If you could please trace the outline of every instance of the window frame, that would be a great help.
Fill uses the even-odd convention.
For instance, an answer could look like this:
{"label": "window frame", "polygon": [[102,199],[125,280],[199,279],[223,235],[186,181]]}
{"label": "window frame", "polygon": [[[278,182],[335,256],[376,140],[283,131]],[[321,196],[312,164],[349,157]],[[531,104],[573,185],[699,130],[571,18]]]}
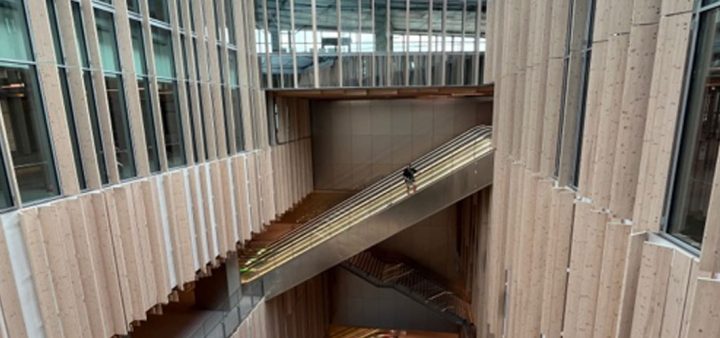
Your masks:
{"label": "window frame", "polygon": [[[689,47],[687,51],[681,97],[675,130],[673,146],[669,171],[667,179],[662,211],[660,222],[660,236],[691,253],[695,255],[699,256],[701,252],[703,241],[697,247],[681,237],[671,233],[672,223],[671,218],[675,201],[674,197],[676,189],[680,153],[683,143],[684,130],[689,108],[689,98],[692,87],[693,73],[695,69],[695,60],[698,49],[698,39],[700,32],[700,25],[701,17],[715,10],[720,11],[720,1],[715,2],[707,5],[703,5],[701,0],[696,0],[693,6],[690,28]],[[713,178],[717,180],[718,176]]]}
{"label": "window frame", "polygon": [[[39,114],[43,119],[44,131],[48,140],[48,160],[52,168],[48,168],[52,173],[56,190],[54,194],[28,201],[24,201],[16,172],[12,151],[5,135],[1,136],[0,147],[0,164],[3,168],[5,176],[0,179],[4,179],[7,185],[7,194],[9,205],[0,207],[0,213],[19,209],[25,207],[39,204],[64,197],[64,192],[61,186],[61,178],[57,162],[57,154],[51,135],[52,130],[49,122],[48,109],[46,102],[45,94],[42,90],[40,72],[36,58],[35,39],[31,28],[28,1],[38,1],[36,0],[20,0],[25,22],[24,28],[28,38],[29,60],[1,58],[0,64],[7,67],[17,66],[32,70],[34,77],[34,86],[33,90],[37,91],[36,97],[29,99],[35,101]],[[6,133],[7,127],[2,120],[2,130]],[[51,25],[49,16],[47,24]],[[46,5],[43,1],[42,6]]]}

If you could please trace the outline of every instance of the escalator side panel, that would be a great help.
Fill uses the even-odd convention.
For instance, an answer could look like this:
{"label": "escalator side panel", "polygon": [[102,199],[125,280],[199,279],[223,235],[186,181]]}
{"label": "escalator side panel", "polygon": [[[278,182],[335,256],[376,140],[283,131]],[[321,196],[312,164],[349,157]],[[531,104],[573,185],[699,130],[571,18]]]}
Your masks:
{"label": "escalator side panel", "polygon": [[491,153],[462,168],[395,205],[358,223],[334,237],[325,241],[269,272],[263,277],[267,298],[271,298],[297,285],[388,238],[468,196],[492,184],[493,154]]}

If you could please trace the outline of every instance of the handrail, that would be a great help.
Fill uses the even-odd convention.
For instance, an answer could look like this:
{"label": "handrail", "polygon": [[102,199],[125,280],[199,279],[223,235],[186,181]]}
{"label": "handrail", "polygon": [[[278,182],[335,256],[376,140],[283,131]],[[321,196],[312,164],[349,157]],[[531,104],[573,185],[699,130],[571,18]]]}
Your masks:
{"label": "handrail", "polygon": [[[370,185],[359,192],[329,209],[318,215],[300,227],[292,230],[285,234],[277,241],[264,249],[269,250],[279,245],[286,240],[299,232],[306,232],[330,214],[338,211],[348,205],[355,202],[364,200],[373,193],[380,190],[385,187],[387,182],[391,181],[395,181],[404,168],[400,168],[387,175],[376,182]],[[467,140],[471,135],[480,132],[489,132],[491,128],[483,126],[478,126],[470,129],[459,136],[445,143],[439,147],[434,149],[415,161],[415,167],[419,169],[425,166],[430,159],[435,157],[444,150],[456,144],[461,141]]]}
{"label": "handrail", "polygon": [[[398,182],[393,185],[389,191],[381,199],[369,201],[364,201],[355,208],[344,212],[340,215],[350,214],[350,218],[342,220],[340,224],[334,224],[330,227],[316,229],[317,231],[304,234],[295,240],[282,246],[287,248],[277,255],[271,257],[282,262],[273,265],[269,268],[263,268],[258,272],[266,272],[272,268],[289,260],[291,256],[301,253],[307,250],[316,243],[321,242],[339,233],[338,229],[344,229],[355,223],[357,217],[363,219],[383,210],[383,208],[391,205],[405,198],[404,190],[400,187],[402,184]],[[470,163],[468,157],[471,159],[475,158],[474,154],[469,155],[465,154],[461,151],[457,151],[447,156],[453,160],[452,162],[466,160],[461,167]],[[433,181],[438,179],[446,172],[452,169],[452,164],[439,164],[435,170],[441,172],[440,174],[432,175]],[[352,212],[359,208],[366,210],[374,210],[372,213]],[[250,267],[256,266],[265,261],[260,260],[251,263]],[[489,141],[487,141],[488,145],[484,146],[483,150],[490,151]],[[328,219],[325,223],[330,223],[339,217]],[[422,177],[427,181],[428,172]],[[299,244],[294,248],[291,246],[299,241]],[[274,251],[265,255],[268,256],[274,254]],[[459,150],[463,150],[469,146],[464,146]],[[418,181],[419,185],[423,185],[421,180]],[[308,241],[309,237],[315,241]],[[365,205],[371,204],[366,209]],[[257,277],[253,277],[249,280],[253,280]],[[378,204],[382,207],[377,208]]]}
{"label": "handrail", "polygon": [[[291,231],[280,239],[267,247],[258,251],[256,256],[249,260],[242,269],[246,272],[255,272],[253,269],[264,263],[270,257],[285,261],[289,256],[306,251],[310,246],[319,241],[323,241],[337,234],[336,230],[350,226],[360,219],[366,218],[401,200],[406,197],[402,188],[404,184],[399,179],[402,168],[388,175],[341,203],[317,216],[301,227]],[[489,141],[491,127],[479,126],[471,129],[450,141],[431,151],[414,162],[414,167],[424,174],[418,178],[418,186],[421,188],[444,176],[448,170],[455,170],[468,164],[478,155],[485,154],[493,149]],[[270,271],[266,268],[260,268],[257,272]],[[377,192],[385,192],[379,199]],[[314,239],[311,244],[306,243],[308,239]],[[249,279],[253,280],[259,276],[254,276]],[[468,150],[476,150],[469,154]],[[324,227],[328,224],[333,224],[329,227]],[[462,164],[457,167],[456,163]]]}
{"label": "handrail", "polygon": [[[249,261],[246,268],[255,266],[266,257],[275,253],[275,249],[290,246],[295,242],[302,241],[308,237],[321,237],[316,233],[310,232],[321,225],[332,222],[359,208],[364,207],[372,201],[367,201],[374,191],[387,188],[388,181],[392,180],[391,188],[402,184],[397,180],[395,175],[392,174],[381,180],[356,196],[362,198],[351,198],[351,201],[318,216],[310,224],[303,227],[303,231],[295,232],[295,234],[301,233],[301,236],[293,236],[289,239],[275,245],[271,245],[265,252],[261,252],[253,261]],[[428,163],[438,158],[454,158],[466,148],[473,145],[466,140],[474,133],[480,133],[480,136],[485,136],[490,132],[488,128],[481,128],[474,128],[465,134],[429,153],[416,162],[419,169],[426,168]],[[437,154],[444,150],[455,147],[454,151],[443,154]],[[487,141],[487,138],[474,137],[476,143],[482,139]],[[351,209],[343,210],[345,205],[349,205]],[[397,197],[398,193],[394,193],[390,197]],[[446,165],[439,164],[440,167],[445,167]],[[394,174],[400,173],[398,169]],[[332,213],[329,218],[325,216]],[[349,221],[353,221],[352,217]]]}
{"label": "handrail", "polygon": [[[293,229],[285,234],[265,249],[269,250],[280,245],[288,239],[300,232],[307,232],[313,228],[313,226],[317,224],[330,214],[338,212],[346,206],[352,203],[365,200],[375,192],[381,190],[387,186],[386,182],[395,181],[404,168],[400,168],[387,175],[376,182],[370,185],[359,192],[329,209],[318,215],[300,227]],[[478,126],[470,129],[459,136],[449,141],[427,153],[414,162],[416,168],[420,169],[426,166],[430,159],[435,157],[444,150],[458,143],[468,139],[470,135],[477,133],[478,131],[489,132],[491,128],[482,126]]]}

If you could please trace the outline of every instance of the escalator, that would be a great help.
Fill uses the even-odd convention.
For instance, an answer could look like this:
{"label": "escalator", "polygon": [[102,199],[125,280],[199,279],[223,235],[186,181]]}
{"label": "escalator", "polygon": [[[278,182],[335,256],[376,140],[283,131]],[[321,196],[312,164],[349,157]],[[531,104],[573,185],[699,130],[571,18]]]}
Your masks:
{"label": "escalator", "polygon": [[244,284],[263,279],[267,298],[271,298],[340,263],[468,196],[492,184],[493,152],[491,141],[492,128],[485,126],[476,126],[414,161],[413,165],[418,171],[416,175],[417,192],[408,195],[401,175],[402,169],[395,171],[285,235],[266,247],[256,252],[243,264],[241,277]]}

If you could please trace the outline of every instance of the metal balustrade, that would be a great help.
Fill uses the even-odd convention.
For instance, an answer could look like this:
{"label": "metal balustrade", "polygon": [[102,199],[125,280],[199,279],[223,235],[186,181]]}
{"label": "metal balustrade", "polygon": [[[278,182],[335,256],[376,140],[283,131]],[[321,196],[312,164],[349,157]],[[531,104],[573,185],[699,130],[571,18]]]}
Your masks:
{"label": "metal balustrade", "polygon": [[392,288],[420,303],[447,316],[451,320],[457,324],[472,329],[472,311],[470,305],[461,298],[445,288],[439,283],[433,280],[421,271],[408,264],[401,262],[388,262],[376,257],[367,250],[343,262],[342,267],[372,284],[378,287]]}
{"label": "metal balustrade", "polygon": [[[258,250],[255,255],[246,261],[242,269],[242,279],[244,283],[251,282],[324,242],[343,232],[358,223],[386,210],[408,198],[412,198],[413,194],[407,195],[401,168],[393,172],[344,201],[314,218],[302,226],[289,232],[268,247]],[[416,160],[411,164],[417,169],[416,182],[418,192],[469,165],[492,154],[493,150],[491,142],[491,128],[487,126],[477,126],[467,131]]]}

